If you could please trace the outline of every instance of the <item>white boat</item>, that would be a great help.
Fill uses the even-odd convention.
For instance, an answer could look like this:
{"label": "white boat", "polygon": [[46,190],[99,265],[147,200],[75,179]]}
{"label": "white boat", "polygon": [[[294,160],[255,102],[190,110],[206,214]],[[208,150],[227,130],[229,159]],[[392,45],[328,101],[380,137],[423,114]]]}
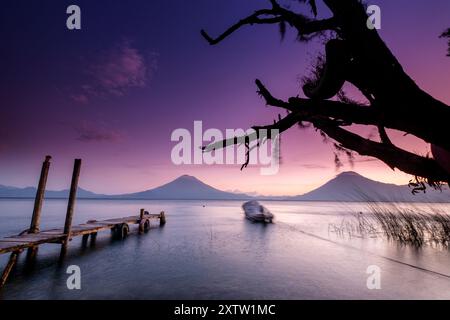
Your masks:
{"label": "white boat", "polygon": [[268,209],[261,205],[258,201],[253,200],[251,201],[245,202],[242,206],[243,209],[245,213],[246,218],[250,220],[250,221],[257,222],[272,223],[274,216]]}

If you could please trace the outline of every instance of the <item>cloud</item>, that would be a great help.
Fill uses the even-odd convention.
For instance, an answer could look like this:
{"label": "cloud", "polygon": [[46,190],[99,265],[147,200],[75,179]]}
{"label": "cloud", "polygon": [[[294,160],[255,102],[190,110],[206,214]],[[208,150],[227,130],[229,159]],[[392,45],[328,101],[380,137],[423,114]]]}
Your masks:
{"label": "cloud", "polygon": [[122,95],[130,88],[135,87],[145,87],[147,80],[147,69],[144,58],[137,49],[131,47],[130,43],[126,41],[123,42],[106,55],[103,62],[97,65],[91,67],[91,72],[97,84],[103,89],[111,94]]}
{"label": "cloud", "polygon": [[88,103],[89,99],[88,98],[85,94],[74,94],[71,96],[72,100],[74,100],[76,102],[84,104]]}
{"label": "cloud", "polygon": [[96,61],[89,66],[85,72],[87,76],[86,82],[80,86],[79,92],[71,95],[72,100],[84,104],[88,103],[91,98],[95,97],[118,96],[123,96],[132,88],[145,88],[157,68],[157,54],[153,52],[145,56],[136,48],[133,47],[130,41],[124,40],[114,46],[110,49],[100,54]]}
{"label": "cloud", "polygon": [[381,160],[374,158],[361,158],[353,160],[353,162],[361,163],[366,162],[377,162]]}
{"label": "cloud", "polygon": [[94,123],[83,121],[80,125],[75,128],[76,132],[78,133],[77,140],[84,142],[119,142],[123,140],[124,136],[121,132],[107,128],[105,123]]}
{"label": "cloud", "polygon": [[331,167],[327,166],[318,164],[301,164],[297,166],[299,166],[307,169],[327,169]]}

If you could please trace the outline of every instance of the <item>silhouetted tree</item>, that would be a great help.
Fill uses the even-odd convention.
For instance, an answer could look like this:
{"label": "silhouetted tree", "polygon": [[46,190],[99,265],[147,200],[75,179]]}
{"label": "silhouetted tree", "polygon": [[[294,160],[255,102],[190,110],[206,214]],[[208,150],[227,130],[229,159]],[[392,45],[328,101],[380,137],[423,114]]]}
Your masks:
{"label": "silhouetted tree", "polygon": [[[303,92],[307,98],[301,98],[297,95],[285,101],[274,97],[260,80],[256,80],[257,91],[265,100],[267,105],[287,110],[288,115],[271,125],[253,128],[278,129],[282,132],[296,125],[311,125],[323,135],[334,140],[336,148],[349,154],[355,152],[361,155],[374,157],[384,162],[392,169],[396,168],[415,177],[415,182],[421,185],[425,182],[434,187],[440,187],[441,183],[450,181],[450,172],[440,166],[436,160],[427,156],[422,156],[399,148],[389,139],[386,128],[399,130],[417,137],[446,152],[450,152],[450,142],[448,131],[450,120],[450,107],[424,91],[408,76],[375,29],[368,28],[366,9],[360,0],[322,0],[332,12],[332,17],[324,19],[311,18],[283,7],[275,0],[270,0],[270,8],[258,10],[249,16],[239,21],[216,38],[212,37],[202,29],[201,34],[212,45],[217,44],[245,25],[266,24],[277,24],[283,38],[288,26],[296,30],[299,41],[306,41],[319,36],[328,35],[324,57],[319,57],[317,66],[312,76],[304,79]],[[379,133],[379,141],[363,137],[345,128],[354,124],[375,126]],[[357,103],[346,97],[342,90],[345,81],[357,87],[367,100],[365,104]],[[203,149],[207,151],[237,143],[242,140],[232,139],[207,146]],[[318,15],[315,0],[298,0],[309,4],[313,15]],[[450,36],[449,30],[441,36]],[[258,139],[257,135],[246,139]]]}

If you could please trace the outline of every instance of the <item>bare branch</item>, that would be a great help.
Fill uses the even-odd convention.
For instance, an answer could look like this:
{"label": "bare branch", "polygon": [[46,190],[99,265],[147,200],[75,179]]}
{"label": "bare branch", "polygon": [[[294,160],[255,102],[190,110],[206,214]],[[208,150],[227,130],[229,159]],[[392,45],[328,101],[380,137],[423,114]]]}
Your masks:
{"label": "bare branch", "polygon": [[385,144],[392,145],[394,145],[393,144],[388,135],[385,129],[382,125],[379,125],[378,128],[379,133],[381,141],[382,142]]}
{"label": "bare branch", "polygon": [[[214,45],[220,42],[242,27],[246,25],[261,24],[272,24],[281,22],[282,18],[277,15],[277,13],[270,9],[264,9],[257,11],[251,15],[241,20],[233,25],[220,35],[216,38],[211,38],[205,30],[201,29],[201,35],[208,41],[210,45]],[[273,16],[269,18],[263,18],[260,16]]]}
{"label": "bare branch", "polygon": [[361,155],[375,157],[382,161],[392,168],[397,168],[402,171],[409,174],[426,178],[430,184],[440,181],[450,182],[450,174],[441,167],[435,160],[417,155],[399,148],[391,144],[380,143],[366,139],[356,134],[336,126],[329,123],[314,123],[315,127],[337,142],[343,147],[347,149],[353,150]]}
{"label": "bare branch", "polygon": [[255,80],[258,89],[258,93],[265,99],[267,105],[282,108],[297,113],[305,119],[317,117],[329,117],[335,120],[340,120],[347,124],[359,124],[374,125],[378,126],[381,120],[378,110],[374,109],[369,106],[361,105],[353,103],[346,103],[338,101],[326,100],[315,100],[293,97],[288,100],[288,102],[275,98],[263,84],[260,80]]}
{"label": "bare branch", "polygon": [[256,79],[255,82],[258,89],[257,93],[265,99],[267,105],[269,106],[273,106],[283,108],[288,110],[295,111],[290,104],[282,100],[275,98],[262,83],[259,79]]}
{"label": "bare branch", "polygon": [[334,18],[319,20],[312,20],[305,16],[288,10],[283,8],[275,1],[271,1],[273,8],[271,9],[264,9],[256,11],[251,15],[239,21],[230,27],[216,38],[211,37],[203,28],[201,31],[201,35],[207,40],[210,45],[214,45],[219,43],[245,25],[262,24],[288,23],[297,29],[299,36],[304,36],[327,30],[336,30],[336,22]]}
{"label": "bare branch", "polygon": [[289,115],[271,125],[263,126],[255,126],[251,128],[255,130],[251,134],[247,134],[243,136],[230,138],[222,141],[215,142],[206,146],[202,147],[203,152],[211,152],[215,150],[225,148],[229,146],[235,145],[239,145],[245,143],[250,143],[254,141],[265,139],[275,138],[271,136],[271,130],[278,130],[279,134],[285,131],[293,126],[300,121],[299,115],[294,113],[290,113]]}
{"label": "bare branch", "polygon": [[[328,117],[334,120],[342,121],[342,125],[358,124],[365,125],[383,126],[385,128],[394,129],[412,134],[426,141],[440,146],[447,150],[448,140],[445,134],[436,134],[437,131],[447,127],[444,123],[450,116],[450,107],[446,106],[438,109],[439,113],[425,112],[420,112],[416,114],[411,114],[413,110],[421,110],[421,103],[411,102],[405,103],[411,110],[410,114],[395,111],[398,104],[389,100],[382,103],[376,103],[376,107],[352,103],[348,103],[337,101],[327,100],[307,99],[295,97],[291,97],[287,102],[276,98],[264,86],[261,81],[257,80],[258,92],[266,101],[267,105],[286,109],[287,110],[300,113],[301,117],[305,119],[319,117]],[[429,127],[423,123],[433,126],[434,130],[429,130]]]}

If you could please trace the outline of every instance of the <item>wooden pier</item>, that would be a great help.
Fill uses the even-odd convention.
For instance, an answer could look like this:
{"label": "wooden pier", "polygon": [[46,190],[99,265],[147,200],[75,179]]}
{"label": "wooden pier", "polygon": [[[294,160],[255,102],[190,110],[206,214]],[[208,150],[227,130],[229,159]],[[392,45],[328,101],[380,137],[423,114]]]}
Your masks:
{"label": "wooden pier", "polygon": [[72,226],[72,220],[74,212],[75,203],[81,164],[81,159],[76,159],[75,161],[64,228],[51,229],[40,231],[40,219],[42,206],[51,157],[47,156],[43,164],[32,217],[30,228],[17,235],[11,236],[4,238],[0,238],[0,254],[4,254],[11,253],[9,261],[4,270],[0,279],[0,289],[3,287],[16,263],[20,253],[27,249],[30,256],[35,256],[39,245],[46,244],[61,244],[61,250],[60,259],[64,258],[69,243],[73,237],[82,236],[83,243],[87,243],[90,237],[91,241],[95,241],[98,232],[106,230],[110,230],[113,237],[117,239],[123,239],[127,237],[130,231],[130,225],[138,225],[138,229],[140,233],[150,230],[150,219],[158,220],[161,226],[165,224],[166,220],[165,214],[163,211],[158,214],[150,214],[144,209],[140,209],[139,215],[103,220],[90,220],[83,224]]}

